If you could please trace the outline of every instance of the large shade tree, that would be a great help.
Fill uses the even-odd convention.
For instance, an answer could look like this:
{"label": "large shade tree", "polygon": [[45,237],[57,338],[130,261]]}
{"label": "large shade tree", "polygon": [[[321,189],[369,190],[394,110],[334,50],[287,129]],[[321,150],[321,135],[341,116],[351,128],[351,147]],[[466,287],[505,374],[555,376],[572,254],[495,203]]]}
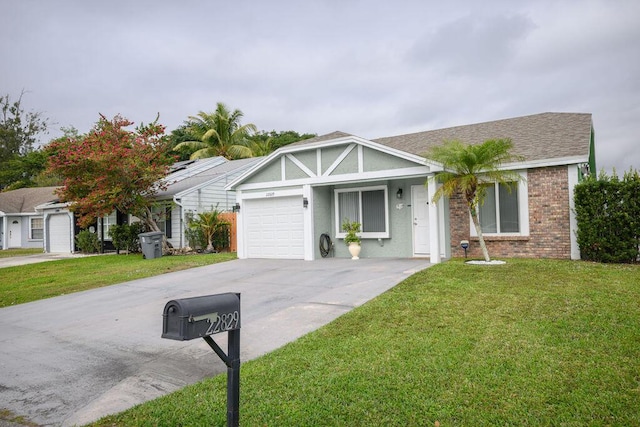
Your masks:
{"label": "large shade tree", "polygon": [[483,255],[486,262],[490,262],[490,257],[484,239],[480,222],[479,207],[483,204],[486,194],[486,184],[496,182],[507,185],[509,189],[513,183],[521,179],[520,174],[500,168],[506,163],[521,160],[521,157],[511,153],[513,145],[510,139],[491,139],[475,145],[466,144],[460,141],[447,141],[442,145],[433,147],[425,156],[443,165],[444,171],[438,172],[432,177],[442,184],[433,196],[433,201],[437,202],[441,197],[446,196],[450,197],[460,192],[464,198],[476,230]]}
{"label": "large shade tree", "polygon": [[78,224],[82,227],[88,227],[96,218],[111,214],[116,209],[122,212],[131,214],[141,219],[151,231],[160,231],[152,215],[153,197],[158,191],[166,187],[162,180],[174,159],[168,155],[167,141],[164,135],[164,127],[155,121],[147,125],[141,124],[134,130],[125,129],[134,123],[120,116],[115,116],[111,121],[102,116],[91,131],[85,135],[57,140],[48,145],[49,157],[48,170],[64,178],[64,184],[58,192],[62,202],[70,202],[70,209],[78,214]]}
{"label": "large shade tree", "polygon": [[254,134],[249,137],[250,143],[250,147],[254,156],[266,156],[277,149],[289,144],[315,137],[318,135],[309,133],[299,134],[298,132],[290,130],[277,132],[273,130],[271,131],[261,131]]}
{"label": "large shade tree", "polygon": [[46,133],[48,125],[48,119],[43,117],[41,112],[25,112],[22,103],[22,99],[25,92],[23,91],[16,101],[12,101],[9,95],[0,96],[0,163],[8,160],[15,156],[24,155],[31,152],[39,134]]}
{"label": "large shade tree", "polygon": [[33,179],[43,168],[46,159],[42,152],[33,149],[37,144],[39,135],[46,134],[48,126],[48,119],[42,116],[41,112],[25,112],[22,101],[25,92],[23,90],[17,100],[12,100],[9,95],[0,95],[0,189],[13,189],[35,185]]}
{"label": "large shade tree", "polygon": [[216,111],[209,113],[200,111],[197,116],[190,116],[186,123],[188,133],[193,136],[193,140],[181,142],[173,148],[178,151],[187,147],[195,151],[191,155],[191,159],[205,158],[219,156],[231,159],[247,158],[253,156],[248,137],[258,131],[254,124],[240,124],[244,114],[239,110],[230,111],[224,103],[217,103]]}

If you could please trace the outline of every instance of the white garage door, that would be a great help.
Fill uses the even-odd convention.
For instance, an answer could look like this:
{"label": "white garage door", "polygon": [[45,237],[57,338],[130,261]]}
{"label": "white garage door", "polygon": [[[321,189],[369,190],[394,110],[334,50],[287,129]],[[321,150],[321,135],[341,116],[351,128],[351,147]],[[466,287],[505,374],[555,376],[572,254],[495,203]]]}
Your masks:
{"label": "white garage door", "polygon": [[71,220],[67,214],[58,214],[49,216],[48,233],[49,231],[49,252],[61,252],[68,253],[72,252],[71,241]]}
{"label": "white garage door", "polygon": [[303,203],[301,195],[292,197],[285,197],[245,200],[243,208],[245,212],[244,217],[245,243],[247,250],[247,258],[267,258],[304,259],[304,244]]}

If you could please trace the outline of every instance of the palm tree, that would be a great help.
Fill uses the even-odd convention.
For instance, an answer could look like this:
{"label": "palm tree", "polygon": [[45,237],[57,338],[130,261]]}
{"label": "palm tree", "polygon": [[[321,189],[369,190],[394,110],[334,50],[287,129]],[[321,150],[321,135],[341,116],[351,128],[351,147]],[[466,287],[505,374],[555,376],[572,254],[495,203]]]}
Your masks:
{"label": "palm tree", "polygon": [[463,194],[475,227],[485,261],[489,263],[490,259],[485,243],[480,223],[478,207],[483,204],[486,193],[486,188],[483,184],[493,182],[505,184],[510,188],[513,183],[518,181],[522,178],[516,172],[501,170],[500,166],[506,163],[523,159],[510,153],[513,145],[510,139],[492,139],[476,145],[465,144],[459,141],[449,141],[442,145],[434,147],[427,153],[426,157],[443,165],[445,171],[437,172],[433,178],[439,181],[442,185],[433,196],[433,201],[437,202],[442,196],[451,196],[459,192]]}
{"label": "palm tree", "polygon": [[243,112],[237,109],[230,113],[224,103],[218,103],[215,112],[211,113],[200,111],[197,116],[190,116],[186,123],[188,132],[193,136],[195,140],[182,142],[175,146],[173,150],[179,150],[185,146],[195,150],[191,156],[192,159],[220,156],[230,159],[244,158],[253,156],[247,137],[257,131],[256,125],[250,123],[243,125],[239,122],[243,116]]}
{"label": "palm tree", "polygon": [[213,240],[216,234],[225,227],[230,224],[226,221],[222,220],[220,217],[221,212],[216,209],[215,210],[198,213],[197,218],[192,221],[190,225],[191,229],[200,229],[207,241],[207,245],[206,252],[210,253],[215,251],[213,244]]}
{"label": "palm tree", "polygon": [[273,152],[276,149],[273,143],[273,138],[269,137],[268,139],[264,140],[252,140],[249,145],[250,150],[251,149],[253,156],[257,157],[266,156]]}

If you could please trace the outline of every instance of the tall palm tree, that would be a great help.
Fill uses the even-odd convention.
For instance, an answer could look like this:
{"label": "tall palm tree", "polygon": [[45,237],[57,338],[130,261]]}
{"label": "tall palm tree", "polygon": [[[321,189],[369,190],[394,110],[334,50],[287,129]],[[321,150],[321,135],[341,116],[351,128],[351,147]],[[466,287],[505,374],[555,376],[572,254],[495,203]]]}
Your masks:
{"label": "tall palm tree", "polygon": [[243,112],[237,109],[231,113],[224,103],[217,103],[216,111],[209,113],[200,111],[197,116],[190,116],[186,123],[188,132],[193,136],[195,140],[182,142],[175,146],[173,150],[179,150],[185,146],[195,150],[191,156],[192,159],[220,156],[230,159],[244,158],[253,156],[247,137],[257,131],[257,127],[251,123],[242,125],[240,121],[243,117]]}
{"label": "tall palm tree", "polygon": [[444,171],[436,173],[433,179],[438,180],[442,185],[433,196],[433,201],[437,202],[442,196],[451,196],[459,192],[463,194],[475,227],[485,261],[489,263],[490,259],[481,229],[478,207],[483,204],[486,194],[486,188],[483,184],[494,182],[505,184],[510,188],[513,183],[521,179],[520,175],[514,172],[499,169],[503,164],[523,159],[510,153],[513,145],[510,139],[492,139],[476,145],[465,144],[459,141],[449,141],[442,145],[434,147],[427,153],[426,157],[443,165]]}

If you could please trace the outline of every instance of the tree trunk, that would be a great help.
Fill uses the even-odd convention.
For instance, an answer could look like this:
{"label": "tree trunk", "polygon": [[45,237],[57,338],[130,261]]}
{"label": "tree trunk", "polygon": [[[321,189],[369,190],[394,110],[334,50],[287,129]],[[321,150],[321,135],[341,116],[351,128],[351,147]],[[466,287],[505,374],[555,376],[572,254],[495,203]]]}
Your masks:
{"label": "tree trunk", "polygon": [[480,245],[484,258],[486,262],[490,262],[490,259],[483,236],[480,224],[478,212],[476,209],[470,209],[470,211],[475,228],[476,229]]}

